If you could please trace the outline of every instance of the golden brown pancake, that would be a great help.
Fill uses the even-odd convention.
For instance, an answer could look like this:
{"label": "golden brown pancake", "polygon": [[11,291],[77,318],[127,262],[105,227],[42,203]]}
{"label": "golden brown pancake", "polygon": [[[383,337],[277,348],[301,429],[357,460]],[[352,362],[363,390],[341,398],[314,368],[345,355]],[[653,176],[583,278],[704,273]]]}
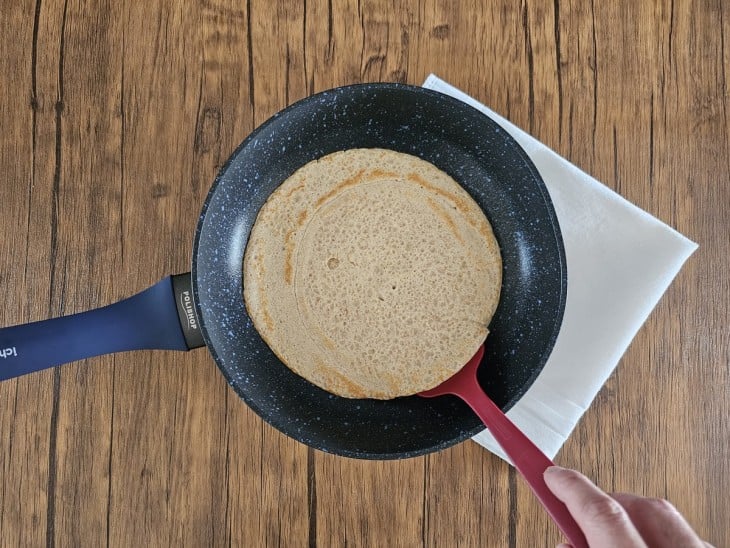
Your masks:
{"label": "golden brown pancake", "polygon": [[487,336],[490,321],[498,303],[501,285],[501,256],[491,228],[479,205],[453,179],[433,165],[414,156],[383,149],[352,149],[327,155],[300,168],[273,193],[261,209],[253,227],[244,257],[244,300],[255,327],[277,356],[293,371],[323,389],[344,397],[386,399],[413,394],[434,387],[456,373],[472,356]]}

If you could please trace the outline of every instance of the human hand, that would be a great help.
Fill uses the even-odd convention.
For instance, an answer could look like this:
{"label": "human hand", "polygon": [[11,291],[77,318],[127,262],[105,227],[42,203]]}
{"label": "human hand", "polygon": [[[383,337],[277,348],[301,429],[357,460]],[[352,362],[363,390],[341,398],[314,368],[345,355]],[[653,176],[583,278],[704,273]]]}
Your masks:
{"label": "human hand", "polygon": [[[569,511],[584,533],[590,548],[613,548],[619,546],[623,548],[651,548],[655,547],[668,548],[711,548],[710,544],[702,541],[679,512],[666,500],[646,498],[630,494],[618,494],[608,495],[593,484],[588,478],[576,471],[553,466],[547,469],[544,475],[546,484],[557,497],[566,504]],[[569,548],[570,544],[561,544],[558,548]]]}

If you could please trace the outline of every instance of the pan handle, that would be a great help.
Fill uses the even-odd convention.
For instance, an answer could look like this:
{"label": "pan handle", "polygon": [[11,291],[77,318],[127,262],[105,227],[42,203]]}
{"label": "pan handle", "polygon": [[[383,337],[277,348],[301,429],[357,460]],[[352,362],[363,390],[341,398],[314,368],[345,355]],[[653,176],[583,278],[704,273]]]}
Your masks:
{"label": "pan handle", "polygon": [[0,381],[63,364],[100,355],[126,351],[146,349],[161,349],[185,351],[204,345],[199,323],[193,303],[190,273],[166,277],[151,287],[131,297],[104,307],[67,316],[4,328],[0,328]]}

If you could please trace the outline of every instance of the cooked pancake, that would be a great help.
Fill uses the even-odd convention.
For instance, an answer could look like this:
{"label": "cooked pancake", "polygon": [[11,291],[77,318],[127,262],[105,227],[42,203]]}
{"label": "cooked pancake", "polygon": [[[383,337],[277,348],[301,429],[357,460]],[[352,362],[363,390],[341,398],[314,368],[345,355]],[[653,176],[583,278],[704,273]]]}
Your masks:
{"label": "cooked pancake", "polygon": [[273,192],[258,214],[249,239],[243,263],[245,304],[256,328],[277,356],[294,372],[327,391],[344,397],[386,399],[414,394],[436,386],[457,372],[483,343],[499,299],[501,284],[501,256],[491,228],[479,206],[451,177],[433,165],[412,155],[381,149],[350,149],[325,156],[302,167]]}

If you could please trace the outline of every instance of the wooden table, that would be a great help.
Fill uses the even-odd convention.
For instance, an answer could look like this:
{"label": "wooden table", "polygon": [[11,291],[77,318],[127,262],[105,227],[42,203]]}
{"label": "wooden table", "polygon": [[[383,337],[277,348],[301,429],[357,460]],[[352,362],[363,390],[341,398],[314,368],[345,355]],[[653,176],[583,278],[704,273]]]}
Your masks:
{"label": "wooden table", "polygon": [[[3,291],[0,326],[85,310],[126,297],[170,273],[187,271],[198,210],[217,171],[236,146],[256,126],[289,103],[323,89],[358,82],[384,80],[419,84],[433,71],[492,107],[619,193],[701,244],[659,304],[556,460],[562,465],[579,468],[605,488],[669,498],[708,541],[729,546],[727,494],[730,490],[729,361],[730,152],[727,73],[730,57],[730,10],[719,0],[634,2],[526,1],[520,2],[290,1],[277,4],[265,0],[188,2],[52,2],[3,0],[0,10],[0,284]],[[0,383],[0,545],[63,546],[260,546],[552,546],[560,537],[515,471],[471,441],[434,455],[398,462],[363,462],[322,454],[289,439],[265,424],[230,390],[207,351],[137,352],[94,359]]]}

